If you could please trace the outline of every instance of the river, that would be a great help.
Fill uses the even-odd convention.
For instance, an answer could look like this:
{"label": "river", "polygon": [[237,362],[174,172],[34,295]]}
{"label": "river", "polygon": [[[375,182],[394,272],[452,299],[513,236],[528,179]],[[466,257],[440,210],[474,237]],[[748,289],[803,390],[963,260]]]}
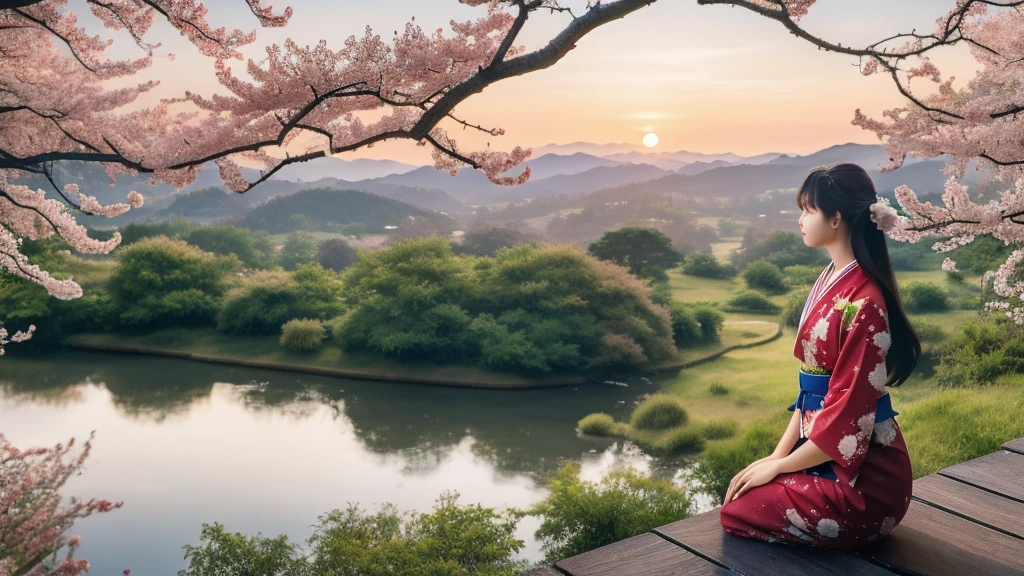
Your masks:
{"label": "river", "polygon": [[[654,460],[627,444],[579,436],[574,428],[581,417],[600,410],[624,418],[638,397],[656,390],[657,384],[641,377],[618,383],[513,391],[454,388],[341,379],[159,358],[69,351],[29,356],[10,350],[0,362],[0,429],[16,447],[51,446],[74,437],[79,444],[95,429],[92,451],[81,474],[70,478],[62,494],[124,502],[120,509],[79,520],[69,533],[83,536],[77,557],[90,559],[93,575],[118,575],[128,566],[134,576],[172,575],[185,566],[182,545],[198,543],[202,523],[221,522],[227,531],[268,536],[288,534],[290,541],[304,543],[319,515],[352,502],[371,512],[386,501],[403,510],[429,511],[442,491],[453,490],[460,494],[459,502],[498,508],[527,506],[545,497],[544,477],[568,459],[581,460],[585,477],[594,481],[613,466],[631,465],[680,482],[684,463]],[[538,561],[543,555],[533,536],[540,519],[526,517],[516,535],[527,543],[520,557]]]}

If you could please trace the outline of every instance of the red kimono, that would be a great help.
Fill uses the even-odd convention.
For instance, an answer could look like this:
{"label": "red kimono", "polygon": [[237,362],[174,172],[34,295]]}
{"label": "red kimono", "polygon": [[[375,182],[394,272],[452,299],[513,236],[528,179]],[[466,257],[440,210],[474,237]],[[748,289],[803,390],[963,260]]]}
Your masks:
{"label": "red kimono", "polygon": [[901,521],[909,506],[912,487],[912,468],[902,433],[894,418],[875,422],[876,400],[885,393],[886,372],[885,357],[891,342],[884,299],[879,288],[855,260],[829,285],[824,285],[834,269],[832,263],[825,269],[804,305],[793,354],[806,365],[832,371],[822,405],[803,410],[801,437],[809,439],[832,459],[815,470],[832,468],[825,477],[805,471],[781,474],[764,485],[754,487],[721,508],[721,524],[731,534],[773,542],[793,542],[838,549],[854,549],[886,535]]}

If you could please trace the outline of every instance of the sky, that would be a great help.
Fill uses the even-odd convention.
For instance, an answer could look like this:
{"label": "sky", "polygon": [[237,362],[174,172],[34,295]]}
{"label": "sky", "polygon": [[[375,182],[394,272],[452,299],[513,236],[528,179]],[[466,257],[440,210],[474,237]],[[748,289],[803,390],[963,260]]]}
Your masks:
{"label": "sky", "polygon": [[[500,150],[577,142],[640,144],[645,133],[657,133],[660,142],[650,152],[686,151],[751,155],[772,152],[804,154],[845,142],[878,143],[876,136],[850,124],[857,107],[873,118],[906,102],[887,76],[862,77],[853,57],[824,51],[794,36],[776,22],[737,7],[697,5],[696,0],[660,0],[588,34],[565,57],[547,69],[498,82],[460,104],[453,114],[471,123],[506,130],[499,138],[446,123],[462,151],[490,148]],[[386,39],[412,18],[429,33],[439,27],[451,36],[450,20],[465,21],[486,15],[486,6],[468,7],[455,0],[275,0],[275,9],[290,5],[295,13],[288,26],[278,29],[260,28],[241,0],[209,1],[211,24],[257,30],[257,41],[243,50],[247,57],[262,59],[265,46],[289,37],[304,45],[326,40],[329,47],[339,49],[350,35],[362,36],[367,25]],[[849,45],[863,45],[898,32],[933,30],[935,20],[951,8],[952,0],[818,0],[801,24],[813,33]],[[202,56],[165,23],[158,23],[148,39],[164,42],[154,65],[136,77],[162,81],[154,96],[179,97],[186,89],[203,94],[225,93],[213,76],[213,61]],[[341,158],[386,158],[414,164],[430,164],[429,147],[417,147],[413,141],[388,141],[370,148],[342,154]],[[541,12],[533,13],[517,41],[532,50],[542,47],[571,21],[569,14]],[[944,73],[957,76],[956,87],[974,75],[975,63],[965,47],[937,50],[933,59]],[[114,56],[138,49],[117,32],[101,31],[115,40]],[[586,9],[586,0],[562,1],[578,14]],[[245,75],[243,61],[231,64],[236,74]],[[929,92],[930,83],[920,80],[920,91]]]}

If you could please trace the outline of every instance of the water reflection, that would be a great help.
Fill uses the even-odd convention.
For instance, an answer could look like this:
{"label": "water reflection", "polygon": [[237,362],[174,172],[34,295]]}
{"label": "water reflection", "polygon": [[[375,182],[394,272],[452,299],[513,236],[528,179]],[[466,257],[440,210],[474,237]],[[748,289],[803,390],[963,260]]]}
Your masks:
{"label": "water reflection", "polygon": [[[93,574],[118,574],[127,565],[137,574],[171,574],[184,566],[180,546],[197,541],[202,522],[221,521],[229,531],[267,535],[288,534],[292,540],[305,541],[318,514],[358,501],[366,510],[388,500],[402,509],[429,510],[439,494],[448,489],[460,491],[463,503],[476,502],[492,507],[527,506],[544,497],[543,478],[567,459],[582,460],[585,477],[596,480],[613,467],[629,464],[664,477],[678,477],[680,463],[655,461],[629,445],[577,436],[574,424],[595,410],[624,416],[637,396],[652,391],[657,384],[637,379],[628,386],[592,386],[522,391],[475,390],[336,379],[157,358],[65,352],[57,355],[24,358],[6,357],[0,369],[0,428],[16,446],[49,445],[98,431],[85,472],[69,481],[67,494],[125,501],[123,509],[79,521],[75,531],[83,536],[82,556],[93,561]],[[532,536],[537,521],[527,518],[517,534],[529,543],[524,556],[533,560],[541,556]]]}

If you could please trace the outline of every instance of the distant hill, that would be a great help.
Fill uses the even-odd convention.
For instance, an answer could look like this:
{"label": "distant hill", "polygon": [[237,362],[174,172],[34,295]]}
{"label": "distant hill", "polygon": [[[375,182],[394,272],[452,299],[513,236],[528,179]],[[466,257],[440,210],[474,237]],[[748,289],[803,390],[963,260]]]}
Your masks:
{"label": "distant hill", "polygon": [[276,198],[254,208],[237,223],[241,226],[257,230],[265,230],[271,233],[285,233],[291,231],[292,225],[288,219],[293,215],[301,215],[323,226],[362,223],[370,233],[384,232],[384,227],[388,225],[399,226],[408,221],[408,216],[423,217],[432,222],[448,223],[453,220],[449,217],[421,209],[406,203],[357,190],[319,189],[301,190],[291,195]]}
{"label": "distant hill", "polygon": [[709,170],[734,165],[723,160],[717,160],[712,162],[695,162],[683,166],[675,171],[677,174],[692,175]]}
{"label": "distant hill", "polygon": [[515,187],[499,186],[489,181],[483,173],[477,170],[465,169],[453,177],[446,172],[437,170],[432,167],[425,167],[406,174],[353,183],[352,187],[357,188],[382,183],[394,185],[418,186],[443,190],[468,205],[486,205],[520,200],[526,198],[554,197],[560,194],[573,195],[585,194],[601,188],[657,178],[672,172],[648,165],[623,164],[610,166],[598,166],[579,173],[568,175],[559,175],[537,179],[531,171],[531,179],[524,184]]}
{"label": "distant hill", "polygon": [[393,174],[402,174],[418,168],[418,166],[390,160],[364,159],[354,159],[350,160],[334,157],[326,157],[293,164],[284,167],[275,174],[272,179],[307,183],[325,178],[330,178],[351,181],[355,181],[381,177]]}
{"label": "distant hill", "polygon": [[[673,193],[695,198],[731,198],[740,199],[769,190],[798,188],[808,172],[807,166],[769,163],[761,166],[745,165],[730,166],[708,170],[694,175],[674,174],[646,182],[628,184],[614,188],[608,193],[618,193],[626,197],[632,196],[641,191],[652,194],[664,194]],[[921,195],[932,192],[941,192],[947,177],[940,172],[945,162],[930,160],[906,165],[895,171],[884,173],[877,170],[868,170],[878,192],[891,196],[895,187],[905,183]]]}
{"label": "distant hill", "polygon": [[531,173],[530,180],[537,180],[543,179],[558,175],[571,175],[581,173],[596,167],[620,166],[621,162],[579,152],[571,155],[547,154],[536,158],[532,158],[523,164],[508,171],[506,175],[513,176],[521,174],[525,167],[529,166]]}

